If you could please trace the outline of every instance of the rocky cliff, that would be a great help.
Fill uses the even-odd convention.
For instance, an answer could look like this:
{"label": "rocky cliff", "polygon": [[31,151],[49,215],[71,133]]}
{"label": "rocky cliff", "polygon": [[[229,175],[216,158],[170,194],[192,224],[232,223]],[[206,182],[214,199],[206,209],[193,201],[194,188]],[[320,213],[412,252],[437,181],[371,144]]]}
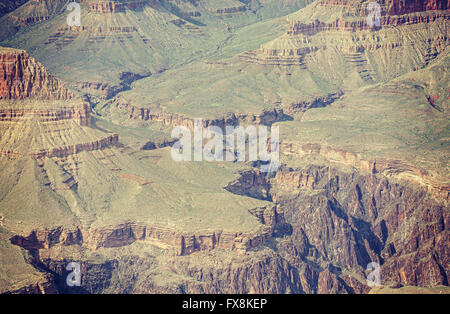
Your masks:
{"label": "rocky cliff", "polygon": [[[282,213],[277,214],[273,209],[264,213],[264,209],[257,208],[252,211],[256,216],[260,216],[262,220],[270,228],[264,228],[255,234],[220,231],[211,231],[192,233],[184,233],[171,228],[147,225],[140,223],[126,223],[114,226],[84,229],[76,228],[72,230],[61,227],[49,230],[37,230],[26,236],[15,236],[10,239],[12,243],[40,255],[45,254],[45,250],[58,245],[64,246],[81,245],[94,251],[103,248],[110,248],[127,246],[137,241],[142,241],[164,249],[172,249],[179,256],[187,255],[199,251],[218,249],[237,251],[243,253],[262,244],[270,235],[271,230],[282,220]],[[44,249],[44,253],[38,251]]]}
{"label": "rocky cliff", "polygon": [[5,48],[0,48],[0,99],[18,99],[31,98],[66,100],[73,98],[73,94],[69,91],[56,79],[47,73],[46,69],[32,58],[24,51]]}
{"label": "rocky cliff", "polygon": [[364,269],[369,262],[381,263],[383,285],[388,285],[394,282],[403,285],[431,286],[440,285],[448,285],[448,245],[448,226],[449,212],[445,205],[429,196],[426,190],[371,174],[346,173],[329,167],[310,167],[302,170],[290,169],[279,171],[274,178],[268,179],[255,173],[246,173],[228,188],[257,197],[261,196],[256,189],[269,190],[268,195],[283,209],[287,222],[292,225],[293,231],[291,238],[294,249],[288,246],[277,251],[287,254],[292,259],[292,255],[313,260],[320,265],[332,265],[331,271],[320,272],[317,292],[333,291],[330,286],[341,286],[348,291],[358,291],[362,286],[354,276],[352,280],[344,274],[351,272],[359,274],[360,278],[364,278]]}

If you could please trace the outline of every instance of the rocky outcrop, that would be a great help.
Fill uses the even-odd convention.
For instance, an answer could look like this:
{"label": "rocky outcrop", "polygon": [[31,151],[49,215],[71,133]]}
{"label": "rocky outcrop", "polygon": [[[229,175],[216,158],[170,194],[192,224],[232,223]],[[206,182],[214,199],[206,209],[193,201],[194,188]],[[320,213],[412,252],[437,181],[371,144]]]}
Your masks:
{"label": "rocky outcrop", "polygon": [[220,15],[233,14],[247,11],[247,7],[244,5],[241,6],[224,8],[219,8],[209,9],[209,12]]}
{"label": "rocky outcrop", "polygon": [[97,33],[130,33],[137,32],[137,31],[136,27],[132,26],[123,26],[105,27],[83,26],[68,26],[64,28],[59,29],[62,31],[68,31],[82,33],[80,32]]}
{"label": "rocky outcrop", "polygon": [[[389,15],[401,15],[419,12],[435,10],[446,10],[450,6],[450,2],[447,0],[384,0],[378,2],[382,9],[382,15],[388,14]],[[318,6],[337,6],[355,10],[358,9],[366,13],[365,8],[370,1],[339,0],[320,0],[316,2]]]}
{"label": "rocky outcrop", "polygon": [[73,87],[81,93],[90,95],[94,95],[103,99],[109,99],[113,97],[120,92],[129,88],[130,85],[135,81],[151,75],[152,74],[148,72],[143,74],[139,74],[130,72],[122,72],[119,78],[121,83],[116,85],[102,82],[72,82],[71,85]]}
{"label": "rocky outcrop", "polygon": [[328,95],[316,98],[310,101],[292,102],[294,103],[287,104],[283,106],[285,108],[284,111],[287,114],[291,116],[296,114],[305,112],[310,109],[315,108],[319,108],[324,107],[329,105],[335,101],[342,96],[342,93],[333,93]]}
{"label": "rocky outcrop", "polygon": [[[160,122],[167,126],[184,126],[192,130],[194,127],[194,118],[179,114],[143,107],[138,107],[118,99],[113,99],[108,104],[122,113],[127,113],[128,119],[133,120],[153,121]],[[205,118],[202,122],[205,129],[209,126],[218,126],[224,129],[227,126],[235,126],[241,123],[243,123],[270,125],[275,122],[292,119],[290,117],[284,114],[283,109],[279,108],[265,110],[259,114],[253,114],[229,113],[224,116],[219,118],[209,119]]]}
{"label": "rocky outcrop", "polygon": [[175,139],[165,139],[167,140],[155,141],[150,141],[144,144],[141,148],[143,150],[153,150],[171,146],[178,141]]}
{"label": "rocky outcrop", "polygon": [[113,85],[109,83],[97,82],[77,82],[70,84],[75,88],[81,92],[92,95],[96,95],[104,99],[108,99],[112,97],[124,89],[121,87],[123,86]]}
{"label": "rocky outcrop", "polygon": [[[85,44],[90,45],[102,43],[106,40],[110,40],[112,42],[120,41],[121,42],[125,40],[135,38],[132,36],[138,34],[137,29],[133,26],[100,27],[88,26],[70,26],[66,27],[62,27],[48,37],[44,44],[45,45],[54,44],[59,49],[61,49],[75,41],[80,35],[88,34],[88,38]],[[146,37],[139,34],[140,39],[145,43],[147,42]],[[95,50],[99,48],[91,48]]]}
{"label": "rocky outcrop", "polygon": [[[182,232],[169,228],[153,226],[139,223],[126,223],[115,226],[95,228],[67,230],[61,227],[50,230],[38,230],[34,231],[25,237],[21,236],[15,236],[11,238],[11,243],[22,247],[28,250],[37,250],[48,249],[56,245],[68,246],[78,244],[86,247],[92,250],[97,250],[100,248],[107,248],[127,246],[137,241],[142,241],[164,249],[173,249],[177,255],[188,255],[197,251],[211,250],[217,248],[241,252],[245,252],[251,248],[261,245],[270,235],[271,227],[264,228],[257,232],[251,233],[220,231],[194,232],[192,233]],[[267,224],[269,224],[271,219],[267,214]]]}
{"label": "rocky outcrop", "polygon": [[450,195],[450,186],[442,182],[438,182],[435,178],[431,177],[426,171],[416,167],[404,161],[399,160],[379,158],[371,160],[367,160],[356,154],[347,151],[318,144],[313,144],[297,145],[293,143],[281,143],[280,150],[285,154],[294,155],[300,158],[306,155],[312,155],[316,154],[321,156],[332,162],[338,163],[357,168],[363,172],[375,174],[381,174],[388,177],[396,177],[420,185],[437,198],[443,200],[447,201]]}
{"label": "rocky outcrop", "polygon": [[[340,31],[353,32],[373,29],[367,24],[367,20],[363,19],[356,21],[350,21],[340,18],[330,23],[324,23],[317,20],[309,24],[305,24],[300,21],[292,22],[290,28],[287,33],[289,35],[297,35],[301,34],[310,36],[320,32],[331,31]],[[448,20],[450,19],[450,14],[442,12],[437,14],[408,15],[406,16],[383,16],[380,20],[381,27],[388,26],[396,26],[408,24],[431,23],[439,19]]]}
{"label": "rocky outcrop", "polygon": [[27,285],[17,289],[13,289],[1,292],[3,293],[1,294],[58,294],[59,291],[57,286],[55,285],[54,281],[54,277],[50,274],[46,273],[48,274],[43,275],[44,278],[38,282],[34,284]]}
{"label": "rocky outcrop", "polygon": [[65,157],[85,151],[91,151],[100,150],[109,147],[118,143],[118,134],[115,134],[108,136],[92,142],[74,144],[56,148],[46,149],[42,149],[37,152],[30,153],[30,157],[36,159],[44,158],[45,157],[49,158],[56,157]]}
{"label": "rocky outcrop", "polygon": [[15,0],[13,1],[4,1],[0,3],[0,17],[14,10],[29,0]]}
{"label": "rocky outcrop", "polygon": [[83,103],[84,104],[52,109],[48,108],[47,109],[29,108],[24,107],[20,108],[11,107],[7,108],[0,108],[0,121],[19,122],[25,119],[30,119],[33,117],[37,117],[40,122],[55,122],[65,120],[75,120],[82,126],[88,126],[90,122],[90,112],[91,110],[89,104]]}
{"label": "rocky outcrop", "polygon": [[424,11],[437,10],[447,10],[450,6],[450,1],[446,0],[385,0],[385,5],[388,9],[388,15],[400,15],[407,14]]}
{"label": "rocky outcrop", "polygon": [[[88,128],[81,130],[82,127],[89,127],[91,118],[90,114],[91,110],[90,105],[78,98],[74,94],[64,87],[62,83],[47,73],[46,69],[23,51],[9,48],[0,48],[0,94],[2,99],[0,103],[0,120],[2,132],[9,135],[3,138],[0,155],[15,158],[22,156],[28,156],[34,159],[58,157],[64,157],[84,151],[100,150],[118,143],[118,134],[106,134],[102,135],[96,134]],[[27,138],[29,142],[17,146],[18,136]],[[74,128],[78,130],[82,136],[75,138]],[[62,141],[60,135],[66,132]],[[25,135],[20,132],[27,132]]]}
{"label": "rocky outcrop", "polygon": [[31,98],[65,100],[73,98],[73,94],[69,91],[56,79],[47,73],[46,69],[32,58],[24,51],[6,48],[0,48],[0,99],[18,99]]}
{"label": "rocky outcrop", "polygon": [[48,20],[53,16],[35,16],[23,17],[11,16],[10,19],[11,19],[19,24],[24,25],[31,25],[40,22]]}

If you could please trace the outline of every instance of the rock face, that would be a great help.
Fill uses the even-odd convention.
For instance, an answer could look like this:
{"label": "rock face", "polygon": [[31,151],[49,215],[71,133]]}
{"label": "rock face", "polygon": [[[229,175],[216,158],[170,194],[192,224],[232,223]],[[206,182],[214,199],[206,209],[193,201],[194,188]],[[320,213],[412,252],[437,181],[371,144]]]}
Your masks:
{"label": "rock face", "polygon": [[238,13],[241,12],[245,12],[247,9],[248,8],[244,5],[241,6],[225,8],[220,8],[210,9],[209,11],[213,13],[221,15]]}
{"label": "rock face", "polygon": [[60,82],[47,73],[46,69],[39,63],[33,59],[24,51],[5,48],[0,48],[0,99],[18,99],[31,98],[65,100],[73,98],[73,94],[66,89]]}
{"label": "rock face", "polygon": [[89,125],[90,119],[90,108],[88,104],[85,103],[81,105],[53,110],[49,109],[16,108],[0,108],[0,121],[19,122],[23,119],[28,116],[35,116],[39,117],[40,121],[45,122],[53,122],[65,120],[74,120],[78,121],[80,125],[85,126]]}
{"label": "rock face", "polygon": [[42,149],[38,152],[34,152],[29,155],[33,158],[37,159],[45,157],[65,157],[79,153],[83,151],[90,151],[101,150],[108,147],[112,146],[118,143],[118,135],[114,134],[91,142],[74,144],[56,148],[48,149]]}
{"label": "rock face", "polygon": [[[126,115],[129,120],[155,121],[160,122],[167,126],[184,126],[192,130],[194,127],[194,118],[180,114],[167,112],[146,107],[138,107],[131,104],[118,98],[114,98],[108,103],[115,110],[123,115]],[[243,123],[270,125],[276,122],[291,119],[288,115],[284,114],[284,109],[280,108],[275,108],[271,110],[265,110],[258,114],[251,114],[229,113],[222,117],[211,119],[203,119],[202,123],[204,128],[211,126],[218,126],[222,128],[226,126],[234,126]]]}
{"label": "rock face", "polygon": [[360,291],[362,282],[343,275],[343,269],[358,274],[361,279],[365,277],[364,270],[369,263],[376,262],[381,264],[382,284],[396,283],[429,287],[439,285],[448,285],[449,270],[447,266],[449,262],[448,241],[448,221],[450,217],[448,209],[443,201],[438,201],[423,188],[394,181],[369,173],[344,172],[330,167],[310,167],[303,169],[286,169],[278,172],[274,178],[269,179],[256,173],[243,173],[240,179],[230,185],[229,189],[258,197],[262,196],[258,189],[267,191],[269,196],[283,211],[287,222],[292,225],[293,231],[291,239],[296,250],[283,250],[287,254],[315,260],[319,264],[332,264],[331,271],[320,272],[318,281],[317,292]]}
{"label": "rock face", "polygon": [[[400,15],[413,13],[418,12],[434,10],[446,10],[449,6],[448,0],[384,0],[378,2],[382,9],[382,15],[386,14],[393,15]],[[335,6],[348,7],[348,8],[357,6],[360,10],[365,8],[365,3],[359,3],[355,1],[349,0],[320,0],[316,3],[321,6]]]}
{"label": "rock face", "polygon": [[[118,134],[99,136],[86,136],[86,132],[82,131],[85,135],[76,139],[72,133],[77,133],[75,129],[83,127],[89,127],[91,118],[90,114],[91,110],[90,105],[78,98],[58,80],[50,75],[44,67],[28,55],[25,51],[8,48],[0,48],[0,128],[2,132],[0,155],[15,158],[22,156],[29,156],[35,159],[46,157],[63,157],[85,151],[99,150],[118,143]],[[28,142],[18,147],[18,137],[28,138]],[[61,138],[61,133],[65,131],[69,137]]]}
{"label": "rock face", "polygon": [[425,171],[414,166],[402,160],[384,159],[365,160],[354,154],[343,150],[316,144],[297,145],[293,143],[281,143],[281,149],[287,154],[296,156],[298,158],[302,158],[308,155],[319,155],[334,162],[353,167],[361,171],[376,174],[380,174],[389,177],[401,177],[403,179],[420,185],[432,195],[441,200],[448,200],[450,188],[447,183],[437,182],[432,178]]}

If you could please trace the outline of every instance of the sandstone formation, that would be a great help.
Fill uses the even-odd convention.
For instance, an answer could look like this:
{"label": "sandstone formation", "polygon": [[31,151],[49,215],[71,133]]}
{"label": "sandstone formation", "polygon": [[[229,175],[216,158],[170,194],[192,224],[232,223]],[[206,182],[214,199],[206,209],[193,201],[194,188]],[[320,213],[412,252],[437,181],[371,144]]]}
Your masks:
{"label": "sandstone formation", "polygon": [[32,98],[66,100],[73,98],[72,93],[65,88],[60,82],[47,73],[43,66],[30,57],[26,52],[13,49],[0,48],[0,76],[2,80],[0,82],[0,99],[20,99],[34,97]]}

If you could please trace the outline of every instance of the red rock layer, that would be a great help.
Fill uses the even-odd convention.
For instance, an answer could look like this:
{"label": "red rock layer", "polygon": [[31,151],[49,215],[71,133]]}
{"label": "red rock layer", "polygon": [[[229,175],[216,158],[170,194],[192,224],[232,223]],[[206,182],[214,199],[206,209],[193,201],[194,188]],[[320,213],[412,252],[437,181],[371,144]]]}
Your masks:
{"label": "red rock layer", "polygon": [[209,250],[216,248],[239,251],[244,252],[263,243],[270,235],[269,229],[256,233],[248,233],[226,232],[222,231],[210,232],[182,233],[172,229],[133,223],[128,223],[110,227],[105,227],[100,229],[80,230],[82,229],[69,230],[62,228],[58,228],[51,230],[43,230],[33,231],[28,237],[18,236],[11,237],[11,243],[22,247],[28,250],[34,250],[47,249],[59,244],[64,246],[68,246],[77,244],[82,245],[94,250],[101,248],[122,247],[130,244],[136,241],[144,241],[165,248],[174,248],[178,255],[188,255],[196,251]]}
{"label": "red rock layer", "polygon": [[[148,121],[157,121],[169,126],[178,126],[182,125],[187,127],[193,131],[194,126],[194,119],[191,117],[185,116],[178,114],[166,112],[160,112],[154,111],[150,108],[137,107],[129,104],[123,104],[119,101],[113,104],[118,110],[123,112],[128,111],[128,118],[132,119]],[[214,119],[207,119],[203,120],[203,127],[206,128],[209,126],[218,126],[223,128],[228,125],[236,125],[240,123],[270,124],[281,120],[285,117],[282,109],[274,108],[276,109],[265,111],[259,114],[242,114],[230,113],[223,117]],[[109,103],[112,104],[117,100],[114,100]]]}
{"label": "red rock layer", "polygon": [[90,117],[90,108],[88,104],[84,102],[84,104],[71,107],[64,108],[51,110],[47,109],[38,109],[16,108],[0,109],[0,121],[14,121],[18,122],[27,117],[28,116],[35,116],[39,117],[39,121],[44,122],[56,121],[65,120],[77,120],[81,126],[85,126],[89,125]]}
{"label": "red rock layer", "polygon": [[0,99],[16,99],[33,98],[53,100],[65,100],[73,98],[73,94],[69,91],[56,79],[47,73],[46,69],[32,58],[24,51],[10,49],[0,49]]}

